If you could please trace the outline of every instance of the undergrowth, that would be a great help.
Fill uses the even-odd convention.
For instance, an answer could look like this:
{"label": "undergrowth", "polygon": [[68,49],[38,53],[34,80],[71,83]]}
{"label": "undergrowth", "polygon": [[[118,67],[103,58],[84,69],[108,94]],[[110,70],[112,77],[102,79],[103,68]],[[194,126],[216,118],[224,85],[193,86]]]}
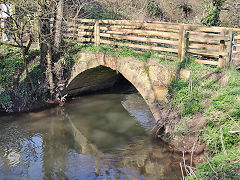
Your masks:
{"label": "undergrowth", "polygon": [[29,75],[30,75],[34,85],[34,88],[30,91],[29,81],[26,76],[26,72],[24,67],[23,58],[20,48],[16,48],[4,46],[1,46],[0,51],[0,60],[1,58],[0,65],[0,111],[3,110],[6,112],[13,112],[14,107],[18,111],[22,110],[26,105],[35,101],[42,98],[42,92],[44,88],[43,85],[44,77],[39,64],[40,63],[39,58],[39,49],[30,49],[29,54],[26,56],[28,65]]}
{"label": "undergrowth", "polygon": [[[23,62],[23,57],[21,53],[21,49],[20,48],[16,48],[5,46],[1,46],[0,53],[0,60],[1,58],[0,65],[0,84],[2,88],[7,89],[11,88],[18,83],[23,81],[26,79],[26,75]],[[37,66],[39,66],[39,62],[31,62],[34,58],[39,53],[37,49],[31,49],[30,53],[26,56],[27,60],[29,64],[29,70],[31,77],[36,79],[36,76],[38,79],[40,75],[41,76],[40,68]]]}
{"label": "undergrowth", "polygon": [[[203,141],[206,142],[205,155],[205,162],[196,166],[197,169],[194,175],[190,173],[187,179],[196,179],[195,175],[200,179],[225,179],[227,178],[236,179],[240,178],[240,163],[239,159],[240,155],[240,133],[232,133],[240,130],[240,72],[233,68],[221,69],[206,66],[196,63],[192,60],[187,64],[183,63],[179,65],[192,71],[192,78],[185,80],[181,79],[175,82],[170,85],[174,108],[179,111],[183,119],[186,117],[190,118],[199,113],[207,118],[207,125],[201,129],[202,137]],[[181,129],[181,134],[185,135],[189,133],[187,129]],[[226,78],[226,82],[221,82],[222,78]],[[215,77],[220,76],[220,79]],[[174,130],[179,130],[178,128]]]}
{"label": "undergrowth", "polygon": [[[239,159],[240,155],[240,133],[232,133],[232,131],[240,131],[240,73],[233,68],[229,68],[224,72],[229,75],[229,79],[225,86],[218,88],[220,89],[215,90],[216,96],[212,98],[209,106],[204,112],[205,116],[209,117],[206,128],[204,132],[203,137],[206,143],[207,143],[206,152],[208,156],[212,157],[209,163],[205,162],[199,166],[200,170],[197,172],[201,178],[208,174],[208,177],[231,178],[240,178],[240,163]],[[214,167],[214,172],[209,166],[210,162]],[[202,168],[205,171],[201,171]]]}

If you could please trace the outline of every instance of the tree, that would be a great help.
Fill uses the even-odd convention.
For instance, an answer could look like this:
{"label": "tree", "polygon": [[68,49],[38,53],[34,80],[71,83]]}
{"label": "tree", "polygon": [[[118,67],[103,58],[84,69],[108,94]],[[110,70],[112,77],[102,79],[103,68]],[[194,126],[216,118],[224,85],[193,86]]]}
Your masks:
{"label": "tree", "polygon": [[[43,72],[44,72],[46,85],[48,86],[51,95],[51,99],[56,99],[60,95],[57,92],[58,86],[59,76],[56,76],[57,72],[54,72],[55,66],[65,51],[68,45],[67,43],[63,43],[63,32],[65,29],[65,25],[69,18],[76,18],[85,4],[83,0],[25,0],[5,0],[1,3],[8,4],[11,2],[16,8],[16,12],[8,18],[8,26],[4,30],[11,34],[13,42],[5,44],[11,46],[18,47],[22,49],[22,53],[24,57],[24,62],[25,68],[31,85],[33,88],[33,83],[29,74],[26,60],[26,56],[31,45],[34,37],[40,48],[40,65]],[[28,43],[25,41],[28,36]]]}
{"label": "tree", "polygon": [[224,0],[209,0],[211,1],[206,1],[204,7],[205,5],[205,7],[207,14],[206,16],[201,19],[202,24],[208,26],[219,26],[219,18],[221,10],[221,8],[223,4],[226,1]]}
{"label": "tree", "polygon": [[[26,55],[27,55],[29,50],[32,43],[32,36],[29,27],[29,23],[30,21],[29,16],[25,16],[26,8],[28,8],[28,3],[23,4],[22,6],[18,6],[19,1],[6,1],[2,2],[3,5],[4,3],[6,8],[1,8],[0,11],[8,16],[5,20],[6,24],[6,26],[0,28],[0,31],[3,31],[7,33],[15,43],[15,44],[0,41],[0,46],[1,44],[9,46],[17,47],[21,48],[21,52],[23,57],[23,61],[27,76],[29,80],[31,86],[33,89],[33,83],[29,74],[29,73],[27,65]],[[14,7],[16,6],[19,8],[12,13],[9,5],[11,3]],[[26,44],[25,40],[28,36],[29,39]]]}

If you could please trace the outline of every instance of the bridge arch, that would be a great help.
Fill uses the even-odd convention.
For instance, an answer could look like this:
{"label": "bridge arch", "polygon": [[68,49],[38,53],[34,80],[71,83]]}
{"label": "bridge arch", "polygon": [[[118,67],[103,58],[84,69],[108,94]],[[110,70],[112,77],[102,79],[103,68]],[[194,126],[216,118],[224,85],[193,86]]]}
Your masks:
{"label": "bridge arch", "polygon": [[117,78],[118,73],[121,73],[138,91],[144,99],[151,111],[156,121],[160,123],[163,118],[161,111],[161,107],[159,104],[162,102],[166,102],[168,93],[167,85],[171,80],[175,78],[176,68],[165,67],[161,65],[153,63],[149,63],[141,62],[133,58],[116,58],[105,54],[83,53],[79,54],[79,58],[72,69],[71,76],[64,91],[63,90],[64,94],[75,95],[86,92],[99,90],[113,86]]}

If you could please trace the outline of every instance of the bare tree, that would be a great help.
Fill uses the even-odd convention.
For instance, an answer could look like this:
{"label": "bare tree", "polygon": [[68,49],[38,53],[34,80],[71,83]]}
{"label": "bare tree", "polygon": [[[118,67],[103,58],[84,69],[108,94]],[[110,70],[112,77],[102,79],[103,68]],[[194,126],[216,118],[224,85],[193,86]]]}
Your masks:
{"label": "bare tree", "polygon": [[[12,14],[11,12],[10,5],[9,7],[10,2],[6,0],[1,3],[5,5],[6,9],[0,9],[1,12],[7,15],[7,18],[5,19],[6,25],[5,27],[0,27],[0,31],[4,31],[10,36],[14,43],[4,42],[0,41],[0,45],[1,44],[9,46],[17,47],[21,48],[21,52],[23,57],[23,62],[25,67],[26,73],[32,88],[33,88],[33,83],[29,74],[27,63],[26,55],[27,55],[29,50],[32,43],[32,37],[31,32],[29,28],[30,24],[29,23],[30,21],[29,16],[25,16],[26,8],[28,8],[30,4],[26,2],[26,3],[21,6],[19,6],[17,12],[15,10]],[[13,6],[19,5],[20,1],[13,2],[15,1],[10,1]],[[26,43],[26,38],[28,38],[28,40]],[[17,13],[19,14],[17,16],[16,12]]]}
{"label": "bare tree", "polygon": [[[11,14],[7,11],[5,12],[9,14],[9,18],[7,20],[7,25],[4,29],[0,29],[6,32],[11,35],[12,42],[4,43],[6,42],[0,42],[1,44],[5,44],[11,46],[18,47],[22,49],[22,54],[24,58],[24,63],[27,75],[31,85],[33,88],[33,83],[29,74],[28,70],[26,57],[33,41],[34,36],[37,44],[38,42],[40,49],[40,65],[43,72],[44,72],[46,85],[48,86],[52,99],[57,99],[56,89],[58,88],[59,81],[60,77],[58,72],[54,72],[56,68],[54,67],[56,66],[61,68],[59,64],[57,64],[62,55],[69,44],[68,43],[64,43],[63,38],[64,33],[62,32],[66,30],[66,25],[69,21],[78,17],[80,13],[86,2],[82,0],[13,0],[4,0],[0,3],[9,4],[13,4],[16,8],[15,13]],[[33,28],[33,24],[35,25]]]}

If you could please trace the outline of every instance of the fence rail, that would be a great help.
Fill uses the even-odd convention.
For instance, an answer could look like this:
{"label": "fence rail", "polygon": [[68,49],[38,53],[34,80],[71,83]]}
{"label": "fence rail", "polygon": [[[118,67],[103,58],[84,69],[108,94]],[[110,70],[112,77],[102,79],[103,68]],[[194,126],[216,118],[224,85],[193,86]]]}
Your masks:
{"label": "fence rail", "polygon": [[[80,42],[94,42],[96,46],[103,44],[109,44],[124,47],[124,46],[133,48],[137,50],[149,50],[158,51],[162,57],[172,60],[183,60],[189,56],[195,56],[197,62],[221,67],[226,66],[231,62],[240,62],[240,29],[235,28],[215,27],[208,27],[195,25],[160,22],[154,21],[148,22],[144,21],[116,20],[105,20],[83,19],[75,19],[68,22],[66,25],[65,37],[72,38]],[[166,55],[161,54],[162,53],[165,53],[169,55]]]}

